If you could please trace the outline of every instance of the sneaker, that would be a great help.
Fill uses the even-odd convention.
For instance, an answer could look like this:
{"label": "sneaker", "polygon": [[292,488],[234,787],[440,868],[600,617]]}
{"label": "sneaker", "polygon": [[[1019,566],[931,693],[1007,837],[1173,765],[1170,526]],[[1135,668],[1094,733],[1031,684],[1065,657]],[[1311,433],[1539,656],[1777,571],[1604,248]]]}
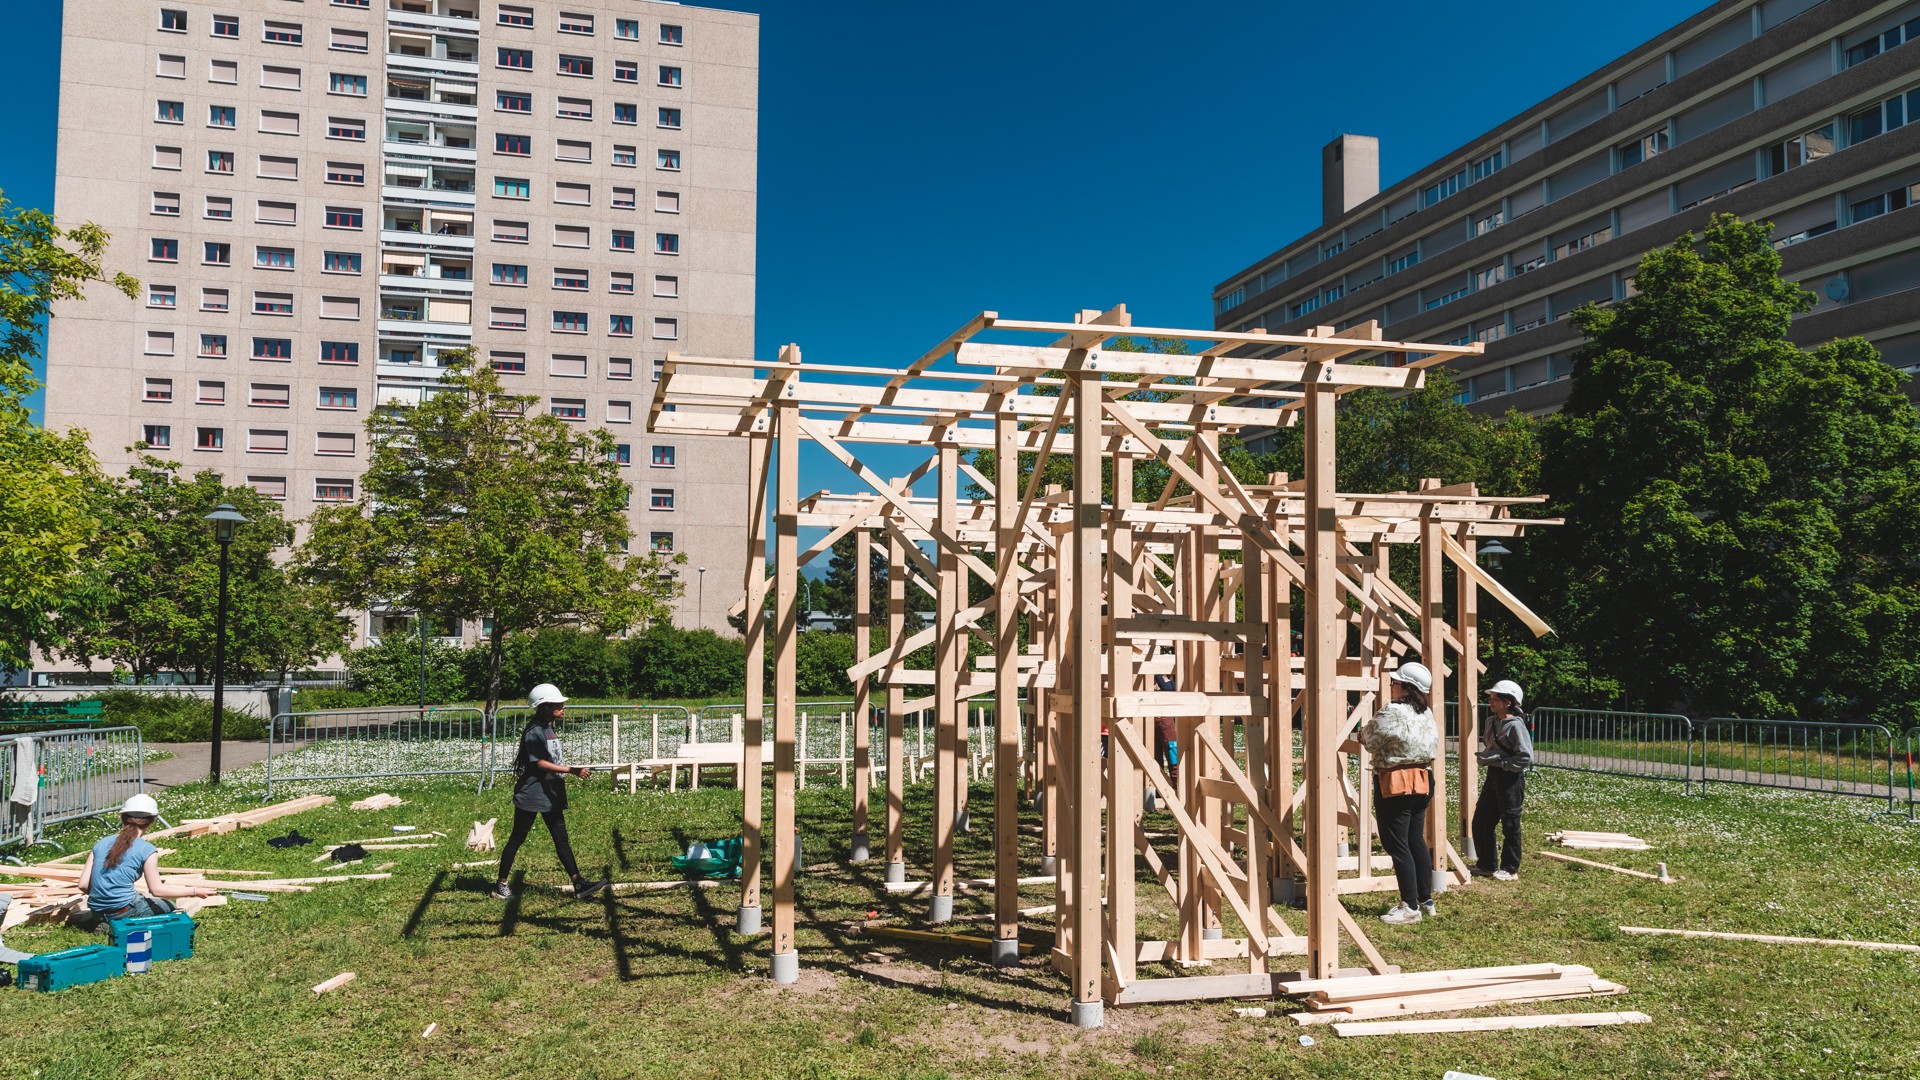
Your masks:
{"label": "sneaker", "polygon": [[579,899],[586,899],[610,884],[607,879],[587,880],[577,878],[574,882],[574,898]]}
{"label": "sneaker", "polygon": [[1500,881],[1513,881],[1518,880],[1519,875],[1515,872],[1509,872],[1505,870],[1496,870],[1492,875],[1495,880]]}
{"label": "sneaker", "polygon": [[1420,906],[1420,913],[1424,919],[1430,919],[1437,918],[1437,909],[1433,900],[1430,899],[1422,902]]}
{"label": "sneaker", "polygon": [[1420,922],[1422,918],[1421,910],[1408,907],[1403,903],[1401,903],[1380,917],[1383,922],[1391,924],[1411,924]]}
{"label": "sneaker", "polygon": [[507,882],[499,882],[490,890],[488,895],[494,898],[502,900],[511,900],[514,895],[511,888]]}
{"label": "sneaker", "polygon": [[1472,872],[1477,875],[1483,877],[1488,877],[1494,875],[1497,871],[1497,867],[1489,865],[1481,865],[1477,864],[1472,867]]}

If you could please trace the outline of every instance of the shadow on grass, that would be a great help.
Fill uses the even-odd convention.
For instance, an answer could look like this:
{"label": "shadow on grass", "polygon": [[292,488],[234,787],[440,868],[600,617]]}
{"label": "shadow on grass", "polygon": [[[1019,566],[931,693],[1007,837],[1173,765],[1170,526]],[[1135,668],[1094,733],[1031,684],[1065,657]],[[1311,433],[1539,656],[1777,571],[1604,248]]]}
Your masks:
{"label": "shadow on grass", "polygon": [[443,870],[437,872],[420,897],[401,933],[402,938],[412,938],[418,929],[425,914],[436,895],[443,888],[449,873]]}

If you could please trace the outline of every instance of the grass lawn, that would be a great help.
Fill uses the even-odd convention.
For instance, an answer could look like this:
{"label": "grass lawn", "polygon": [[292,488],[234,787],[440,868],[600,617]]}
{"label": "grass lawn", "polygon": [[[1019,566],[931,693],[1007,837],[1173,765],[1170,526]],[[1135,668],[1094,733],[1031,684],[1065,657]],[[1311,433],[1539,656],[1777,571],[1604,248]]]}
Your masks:
{"label": "grass lawn", "polygon": [[[205,911],[192,960],[157,964],[152,973],[47,995],[5,991],[0,1074],[8,1077],[725,1076],[1129,1076],[1437,1078],[1449,1068],[1496,1077],[1876,1077],[1920,1075],[1920,955],[1621,935],[1618,924],[1898,941],[1920,938],[1920,833],[1855,799],[1727,788],[1688,798],[1675,783],[1538,771],[1529,781],[1529,850],[1559,827],[1630,832],[1653,841],[1656,851],[1581,853],[1643,870],[1663,859],[1682,883],[1671,886],[1530,858],[1518,883],[1484,882],[1440,898],[1441,919],[1405,928],[1376,922],[1387,896],[1349,898],[1386,957],[1410,970],[1547,961],[1582,963],[1633,989],[1626,997],[1525,1006],[1525,1012],[1639,1009],[1655,1018],[1648,1026],[1345,1040],[1283,1019],[1239,1020],[1225,1002],[1108,1011],[1108,1027],[1085,1033],[1065,1024],[1066,984],[1038,959],[999,973],[975,956],[859,937],[848,925],[875,912],[915,926],[926,901],[888,897],[879,862],[846,868],[848,793],[809,787],[798,802],[807,872],[800,878],[802,980],[782,989],[765,979],[767,942],[733,934],[734,888],[623,893],[579,903],[551,889],[563,880],[543,831],[521,853],[517,900],[490,900],[491,868],[453,869],[474,856],[460,842],[474,817],[507,816],[508,797],[451,781],[335,789],[339,805],[231,835],[179,841],[169,863],[313,875],[314,846],[278,851],[265,842],[292,827],[323,842],[374,836],[397,822],[450,832],[439,848],[375,856],[397,864],[389,881],[346,883]],[[734,792],[610,794],[604,781],[577,787],[569,822],[583,863],[622,880],[661,880],[686,842],[738,833]],[[162,806],[174,820],[247,804],[260,790],[244,770],[218,793],[199,787],[170,791]],[[973,795],[975,833],[959,844],[963,874],[989,874],[990,801],[983,787]],[[20,927],[5,936],[14,948],[48,951],[91,940],[68,928]],[[348,798],[375,790],[399,793],[410,805],[374,813],[347,810]],[[910,876],[923,877],[927,832],[909,832]],[[359,980],[317,999],[307,988],[347,969]],[[926,787],[910,793],[910,821],[923,824],[931,810]],[[962,895],[955,908],[962,917],[989,911],[987,899]],[[73,848],[100,834],[95,825],[60,837]],[[1052,900],[1045,887],[1026,890],[1029,904]]]}

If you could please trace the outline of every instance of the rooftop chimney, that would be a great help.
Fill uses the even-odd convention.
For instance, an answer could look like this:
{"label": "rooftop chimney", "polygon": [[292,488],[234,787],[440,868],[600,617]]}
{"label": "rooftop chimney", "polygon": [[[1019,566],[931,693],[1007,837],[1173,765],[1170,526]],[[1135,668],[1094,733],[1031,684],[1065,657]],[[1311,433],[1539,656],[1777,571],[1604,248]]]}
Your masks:
{"label": "rooftop chimney", "polygon": [[1377,138],[1344,133],[1323,148],[1323,224],[1331,224],[1379,192],[1379,146]]}

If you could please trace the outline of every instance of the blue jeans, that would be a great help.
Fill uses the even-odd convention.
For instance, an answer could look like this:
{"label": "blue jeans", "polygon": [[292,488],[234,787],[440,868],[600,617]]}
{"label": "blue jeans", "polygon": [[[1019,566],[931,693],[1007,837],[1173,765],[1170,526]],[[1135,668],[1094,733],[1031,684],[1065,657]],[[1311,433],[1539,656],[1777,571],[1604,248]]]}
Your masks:
{"label": "blue jeans", "polygon": [[96,920],[92,929],[106,933],[110,921],[114,919],[138,918],[171,913],[176,910],[175,905],[169,900],[136,894],[124,913],[102,912],[94,912],[92,917]]}

